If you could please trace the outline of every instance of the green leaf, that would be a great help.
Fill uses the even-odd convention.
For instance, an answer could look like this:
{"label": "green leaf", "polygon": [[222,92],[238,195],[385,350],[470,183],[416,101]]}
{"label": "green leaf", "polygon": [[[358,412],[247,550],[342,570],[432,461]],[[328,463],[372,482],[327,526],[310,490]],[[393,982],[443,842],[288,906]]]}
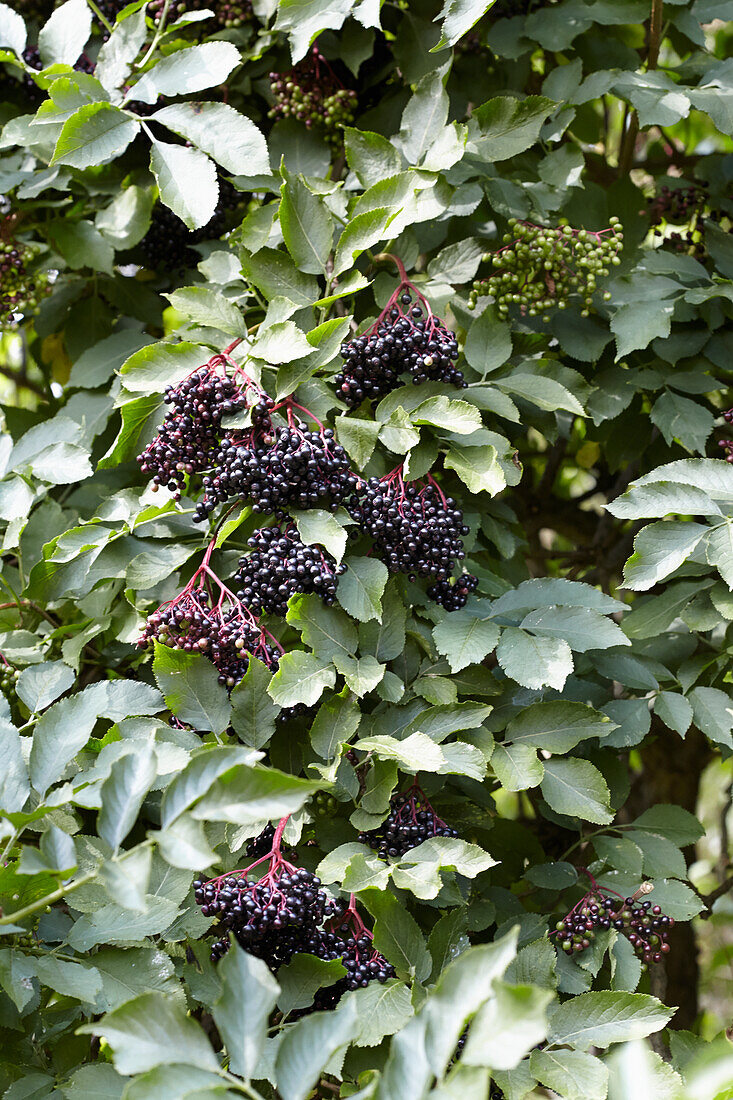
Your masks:
{"label": "green leaf", "polygon": [[341,654],[335,654],[332,659],[336,668],[344,677],[347,686],[357,697],[362,697],[372,691],[381,681],[385,672],[385,666],[377,661],[373,656],[369,655],[357,658]]}
{"label": "green leaf", "polygon": [[624,567],[624,582],[626,587],[636,591],[645,591],[669,576],[694,552],[708,528],[693,522],[662,521],[648,525],[639,532],[634,541],[634,551]]}
{"label": "green leaf", "polygon": [[383,136],[369,131],[346,127],[344,131],[344,140],[346,160],[350,168],[355,172],[363,186],[367,188],[399,173],[402,167],[402,160],[396,148]]}
{"label": "green leaf", "polygon": [[703,490],[687,484],[670,481],[659,481],[646,485],[633,485],[621,496],[606,504],[606,508],[614,517],[622,519],[662,518],[670,514],[700,514],[708,516],[721,516],[721,511],[716,502]]}
{"label": "green leaf", "polygon": [[617,361],[633,351],[646,348],[655,339],[669,336],[674,305],[673,301],[656,299],[651,301],[635,302],[621,306],[615,313],[610,322],[611,330],[616,338],[617,354]]}
{"label": "green leaf", "polygon": [[310,737],[314,751],[324,760],[329,761],[336,755],[341,744],[350,740],[358,728],[361,718],[360,710],[355,701],[346,694],[328,699],[321,705],[311,728]]}
{"label": "green leaf", "polygon": [[58,63],[73,66],[83,51],[92,29],[91,11],[84,0],[68,0],[53,12],[48,20],[41,29],[38,36],[38,45],[44,67]]}
{"label": "green leaf", "polygon": [[0,774],[0,809],[6,812],[15,812],[22,811],[30,791],[27,769],[23,754],[23,747],[20,734],[8,719],[0,717],[0,752],[3,762],[3,768]]}
{"label": "green leaf", "polygon": [[209,730],[221,734],[229,724],[231,708],[226,689],[219,682],[217,668],[202,655],[168,648],[156,642],[153,670],[158,685],[165,696],[166,705],[182,721],[199,730]]}
{"label": "green leaf", "polygon": [[650,413],[650,419],[661,431],[667,443],[671,444],[676,441],[693,453],[704,453],[706,442],[714,426],[714,418],[711,412],[700,404],[667,389],[656,401]]}
{"label": "green leaf", "polygon": [[445,759],[442,749],[423,733],[418,731],[400,741],[386,734],[359,740],[354,747],[360,751],[373,752],[383,759],[397,761],[402,769],[415,774],[419,771],[438,771]]}
{"label": "green leaf", "polygon": [[297,266],[304,272],[314,274],[324,274],[326,262],[329,256],[333,240],[333,220],[323,201],[308,188],[301,176],[290,175],[283,164],[283,180],[279,210],[279,220],[286,246]]}
{"label": "green leaf", "polygon": [[512,372],[508,377],[494,380],[494,384],[501,389],[516,395],[548,412],[562,410],[584,417],[585,412],[580,401],[568,388],[555,379],[544,375],[518,372]]}
{"label": "green leaf", "polygon": [[433,630],[433,636],[439,653],[447,657],[452,671],[457,672],[470,665],[479,663],[496,647],[500,634],[498,627],[489,620],[476,613],[470,608],[463,608],[446,616]]}
{"label": "green leaf", "polygon": [[446,45],[453,46],[464,36],[493,5],[494,0],[445,0],[444,6],[438,18],[442,20],[442,34],[440,42],[433,49],[432,53]]}
{"label": "green leaf", "polygon": [[346,562],[346,573],[339,579],[338,594],[338,601],[347,613],[361,622],[367,622],[373,618],[381,622],[382,614],[381,600],[387,583],[388,571],[384,563],[375,558],[363,557],[349,557]]}
{"label": "green leaf", "polygon": [[181,1064],[214,1071],[218,1068],[218,1061],[203,1030],[187,1015],[183,1002],[160,993],[150,992],[136,997],[96,1021],[78,1028],[81,1033],[99,1035],[107,1041],[111,1049],[115,1068],[123,1075],[142,1073],[158,1066]]}
{"label": "green leaf", "polygon": [[198,345],[183,341],[175,344],[160,342],[134,352],[123,364],[120,370],[126,390],[133,393],[156,394],[163,392],[167,385],[175,385],[201,366],[206,360],[206,350]]}
{"label": "green leaf", "polygon": [[455,434],[469,435],[482,427],[481,417],[477,409],[472,405],[464,401],[451,399],[444,395],[440,395],[423,402],[411,413],[410,418],[414,424],[429,424],[438,428],[442,428]]}
{"label": "green leaf", "polygon": [[319,287],[316,278],[299,271],[288,254],[273,249],[263,248],[254,255],[241,255],[242,268],[245,278],[259,289],[269,299],[282,295],[298,306],[310,305],[319,298]]}
{"label": "green leaf", "polygon": [[311,1006],[317,990],[334,984],[344,977],[346,972],[341,959],[325,960],[306,953],[298,953],[293,957],[292,961],[278,969],[278,980],[280,991],[277,1002],[279,1010],[284,1014]]}
{"label": "green leaf", "polygon": [[571,1050],[538,1050],[530,1052],[530,1070],[534,1077],[542,1084],[568,1100],[606,1100],[608,1088],[608,1069],[599,1059],[584,1052]]}
{"label": "green leaf", "polygon": [[303,642],[311,648],[319,659],[327,661],[354,653],[357,647],[358,635],[354,625],[344,613],[335,607],[327,606],[316,594],[309,594],[293,599],[287,613],[287,622],[300,630]]}
{"label": "green leaf", "polygon": [[39,713],[73,685],[75,677],[72,669],[61,661],[50,661],[35,665],[31,665],[23,670],[16,684],[16,694],[32,713]]}
{"label": "green leaf", "polygon": [[567,753],[579,743],[590,738],[602,738],[616,728],[607,716],[582,703],[562,700],[554,700],[532,704],[523,710],[508,723],[505,736],[516,745],[520,744],[555,753]]}
{"label": "green leaf", "polygon": [[149,744],[140,744],[135,751],[113,762],[109,777],[102,784],[101,792],[102,804],[98,819],[98,834],[116,851],[134,825],[143,802],[157,774],[157,762],[154,748]]}
{"label": "green leaf", "polygon": [[551,606],[530,612],[520,624],[521,628],[544,637],[565,639],[572,649],[580,652],[617,646],[630,646],[631,642],[616,623],[590,608],[560,608]]}
{"label": "green leaf", "polygon": [[277,820],[300,809],[313,792],[318,789],[318,784],[307,781],[271,768],[236,765],[213,782],[191,810],[192,815],[199,820],[223,821],[239,825],[249,825],[269,820]]}
{"label": "green leaf", "polygon": [[347,1001],[333,1012],[317,1013],[300,1020],[294,1027],[286,1032],[279,1047],[276,1060],[275,1071],[278,1091],[284,1100],[304,1100],[310,1093],[331,1057],[354,1038],[360,1028],[354,1001]]}
{"label": "green leaf", "polygon": [[482,159],[493,163],[515,156],[537,142],[542,125],[555,106],[552,101],[542,96],[528,96],[523,101],[508,95],[490,100],[473,111],[472,118],[478,125],[480,133],[471,141]]}
{"label": "green leaf", "polygon": [[343,446],[349,456],[359,469],[363,469],[373,452],[380,432],[381,425],[377,422],[357,419],[340,415],[335,421],[336,431],[339,443]]}
{"label": "green leaf", "polygon": [[100,974],[94,967],[66,961],[47,956],[38,958],[35,962],[36,974],[41,982],[58,993],[94,1005],[102,989],[102,980]]}
{"label": "green leaf", "polygon": [[579,1050],[587,1050],[593,1045],[604,1049],[612,1044],[643,1038],[664,1028],[676,1010],[667,1008],[657,999],[649,995],[618,992],[599,991],[584,993],[571,999],[551,1010],[549,1018],[549,1041],[554,1044],[567,1044]]}
{"label": "green leaf", "polygon": [[273,735],[276,727],[276,719],[279,709],[267,693],[272,674],[265,664],[255,657],[250,656],[247,672],[230,694],[231,709],[231,724],[237,735],[243,743],[257,749],[264,747]]}
{"label": "green leaf", "polygon": [[351,218],[338,240],[334,260],[333,275],[339,275],[351,267],[359,255],[379,241],[386,239],[387,228],[397,215],[397,210],[393,207],[381,207],[358,214]]}
{"label": "green leaf", "polygon": [[466,1065],[484,1065],[494,1069],[507,1070],[515,1068],[526,1054],[545,1039],[547,1032],[546,1009],[555,996],[552,991],[528,985],[513,985],[497,980],[494,984],[494,995],[480,1009],[470,1025],[468,1037],[462,1058]]}
{"label": "green leaf", "polygon": [[170,104],[155,113],[152,118],[191,142],[232,174],[252,175],[269,173],[269,158],[265,138],[251,120],[225,103],[189,102]]}
{"label": "green leaf", "polygon": [[280,0],[274,30],[288,34],[293,63],[296,63],[304,57],[315,38],[326,29],[336,30],[340,29],[353,7],[353,0],[332,0],[328,7],[324,7],[320,0]]}
{"label": "green leaf", "polygon": [[240,51],[230,42],[216,41],[190,46],[162,58],[135,83],[129,93],[131,99],[154,105],[160,96],[171,97],[191,94],[204,89],[222,84],[228,75],[240,62]]}
{"label": "green leaf", "polygon": [[496,865],[497,861],[477,845],[456,838],[434,837],[423,842],[403,855],[393,869],[392,875],[395,886],[409,890],[421,899],[431,899],[437,896],[442,886],[440,872],[444,870],[453,871],[467,878],[472,878]]}
{"label": "green leaf", "polygon": [[713,741],[723,745],[729,749],[733,749],[733,701],[727,693],[717,688],[707,687],[696,687],[689,693],[689,701],[692,705],[695,724]]}
{"label": "green leaf", "polygon": [[614,816],[609,804],[609,788],[599,770],[588,761],[580,759],[564,759],[552,758],[544,762],[544,777],[541,784],[542,793],[549,806],[557,813],[569,816],[578,816],[584,820],[598,824],[610,823]]}
{"label": "green leaf", "polygon": [[521,744],[496,745],[491,758],[491,766],[502,787],[510,791],[521,791],[537,786],[543,780],[544,768],[537,755],[537,750],[530,745]]}
{"label": "green leaf", "polygon": [[724,523],[713,528],[709,533],[707,543],[707,561],[716,568],[727,585],[729,589],[733,591],[733,522],[727,518]]}
{"label": "green leaf", "polygon": [[405,156],[410,164],[418,164],[432,144],[436,135],[445,125],[448,119],[449,101],[444,86],[445,70],[442,68],[428,73],[418,81],[414,94],[405,107],[402,117],[400,131],[400,142]]}
{"label": "green leaf", "polygon": [[482,446],[467,446],[451,445],[444,459],[445,468],[453,469],[472,493],[488,492],[492,497],[506,487],[506,478],[498,459],[497,450],[490,444]]}
{"label": "green leaf", "polygon": [[246,334],[246,324],[240,310],[231,302],[218,293],[203,287],[186,287],[166,294],[173,307],[194,323],[215,327],[232,336],[242,336]]}
{"label": "green leaf", "polygon": [[56,144],[51,164],[64,164],[74,168],[83,169],[109,162],[121,154],[135,138],[139,131],[139,123],[110,103],[102,102],[87,104],[81,107],[64,123]]}
{"label": "green leaf", "polygon": [[27,40],[27,33],[23,17],[5,4],[0,4],[0,47],[8,47],[19,56],[23,53]]}
{"label": "green leaf", "polygon": [[371,887],[362,893],[359,899],[365,906],[374,919],[374,944],[394,966],[398,976],[424,981],[432,970],[432,961],[423,936],[417,923],[393,894]]}
{"label": "green leaf", "polygon": [[379,982],[372,982],[365,988],[355,991],[351,998],[355,1002],[360,1031],[355,1041],[356,1047],[374,1047],[386,1036],[395,1034],[406,1024],[413,1014],[409,987],[404,983],[396,980],[392,980],[383,984]]}
{"label": "green leaf", "polygon": [[484,377],[505,364],[512,354],[512,343],[510,326],[506,322],[498,320],[493,309],[489,306],[471,325],[466,338],[464,353],[468,363]]}
{"label": "green leaf", "polygon": [[347,541],[347,531],[330,512],[320,509],[314,509],[307,511],[293,511],[292,515],[302,541],[308,545],[319,544],[325,548],[340,565],[345,550]]}
{"label": "green leaf", "polygon": [[165,1065],[144,1074],[137,1075],[126,1084],[124,1100],[190,1100],[194,1097],[198,1100],[228,1100],[231,1096],[221,1078],[217,1075],[187,1066]]}
{"label": "green leaf", "polygon": [[517,628],[508,627],[503,630],[497,649],[497,659],[504,672],[522,686],[537,689],[547,685],[561,691],[566,680],[573,670],[572,650],[564,639],[537,638]]}
{"label": "green leaf", "polygon": [[303,333],[293,321],[285,320],[270,325],[264,330],[260,329],[259,333],[251,348],[251,355],[274,364],[289,363],[304,356],[309,357],[312,351],[312,347]]}
{"label": "green leaf", "polygon": [[692,722],[693,716],[693,709],[691,704],[684,696],[674,692],[662,691],[656,697],[654,703],[654,713],[668,727],[684,737]]}
{"label": "green leaf", "polygon": [[161,806],[161,825],[166,829],[199,798],[208,791],[216,779],[239,763],[252,764],[262,757],[261,753],[238,747],[210,747],[196,754],[182,770],[178,772],[165,789]]}
{"label": "green leaf", "polygon": [[279,986],[265,962],[245,952],[235,940],[217,968],[217,972],[222,982],[222,992],[212,1006],[212,1014],[229,1056],[229,1067],[232,1072],[248,1079],[252,1076],[264,1046],[267,1035],[269,1016],[278,998]]}
{"label": "green leaf", "polygon": [[329,663],[312,654],[297,650],[283,654],[278,670],[272,679],[267,690],[273,701],[281,707],[289,707],[303,702],[306,706],[314,706],[326,688],[333,688],[335,681],[335,673]]}
{"label": "green leaf", "polygon": [[205,154],[195,149],[171,144],[165,144],[153,139],[151,143],[150,167],[158,185],[161,201],[173,211],[190,230],[199,229],[208,224],[215,212],[219,191],[215,165]]}

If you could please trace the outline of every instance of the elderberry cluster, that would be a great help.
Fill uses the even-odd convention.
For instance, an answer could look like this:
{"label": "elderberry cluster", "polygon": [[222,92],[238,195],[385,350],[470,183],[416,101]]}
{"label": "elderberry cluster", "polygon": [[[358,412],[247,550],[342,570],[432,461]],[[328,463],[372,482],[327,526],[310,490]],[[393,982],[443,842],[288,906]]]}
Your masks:
{"label": "elderberry cluster", "polygon": [[480,296],[489,295],[494,298],[499,316],[505,318],[514,304],[522,315],[541,316],[548,321],[547,311],[553,308],[564,309],[572,296],[579,295],[583,302],[582,316],[587,316],[593,307],[598,280],[610,274],[610,267],[620,264],[619,252],[622,246],[623,234],[619,218],[609,218],[609,229],[597,233],[567,225],[557,228],[548,228],[512,219],[508,221],[509,231],[503,238],[503,247],[495,253],[484,254],[483,261],[490,262],[494,270],[488,278],[475,281],[468,300],[469,309],[474,309]]}
{"label": "elderberry cluster", "polygon": [[463,513],[451,496],[446,498],[436,484],[404,483],[398,473],[382,481],[371,478],[355,501],[348,506],[350,511],[372,538],[378,555],[392,573],[403,572],[411,578],[434,576],[439,580],[445,579],[453,571],[456,561],[465,557],[462,539],[470,530],[463,523]]}
{"label": "elderberry cluster", "polygon": [[437,836],[441,837],[458,838],[458,833],[438,817],[430,803],[419,787],[415,784],[406,792],[393,796],[390,802],[390,813],[377,829],[359,833],[359,841],[368,845],[383,858],[391,857],[396,858],[427,840]]}
{"label": "elderberry cluster", "polygon": [[[335,905],[321,887],[320,879],[304,868],[294,867],[278,857],[273,859],[267,872],[259,879],[249,876],[248,872],[237,872],[210,882],[198,882],[195,887],[195,896],[204,916],[216,917],[220,928],[232,932],[242,947],[252,954],[263,959],[273,970],[285,963],[297,952],[316,953],[319,943],[319,925],[336,912]],[[225,936],[212,946],[212,960],[228,951],[229,941]]]}
{"label": "elderberry cluster", "polygon": [[303,122],[307,128],[315,127],[321,130],[326,139],[333,145],[338,147],[342,140],[343,128],[353,123],[356,106],[356,92],[343,86],[341,82],[315,45],[309,56],[287,73],[270,72],[271,91],[274,97],[274,103],[267,116],[273,119],[293,118]]}
{"label": "elderberry cluster", "polygon": [[[184,17],[190,13],[206,9],[213,12],[214,16],[213,20],[207,20],[203,25],[208,33],[212,33],[213,29],[226,29],[239,28],[253,17],[253,9],[251,0],[226,0],[212,4],[206,0],[173,0],[168,9],[168,23]],[[155,21],[159,21],[166,0],[150,0],[149,9]]]}
{"label": "elderberry cluster", "polygon": [[189,475],[209,469],[220,444],[222,418],[238,411],[246,405],[246,394],[225,374],[218,373],[215,366],[207,364],[176,385],[166,386],[164,401],[170,408],[155,438],[137,458],[143,473],[151,473],[154,490],[161,485],[166,486],[179,501]]}
{"label": "elderberry cluster", "polygon": [[248,857],[257,858],[264,856],[271,852],[275,835],[275,830],[272,824],[268,823],[265,827],[258,835],[247,842],[245,850]]}
{"label": "elderberry cluster", "polygon": [[19,317],[34,312],[38,307],[40,298],[47,291],[47,276],[42,273],[32,273],[28,267],[38,254],[33,247],[23,244],[16,239],[3,241],[4,232],[12,231],[12,226],[9,220],[0,219],[0,330],[13,326]]}
{"label": "elderberry cluster", "polygon": [[615,929],[626,936],[643,965],[660,962],[670,949],[667,937],[674,925],[674,919],[664,914],[659,905],[652,905],[651,901],[638,901],[631,896],[624,899],[607,896],[595,885],[593,890],[585,896],[563,920],[557,922],[555,929],[561,949],[568,954],[579,954],[588,948],[595,937],[595,929],[607,930]]}
{"label": "elderberry cluster", "polygon": [[[718,446],[723,449],[725,453],[724,456],[726,461],[733,464],[733,439],[723,439],[718,442]],[[733,424],[733,408],[723,412],[723,417],[727,424]]]}
{"label": "elderberry cluster", "polygon": [[[193,246],[203,241],[219,239],[231,225],[231,213],[241,204],[243,196],[225,177],[219,176],[219,195],[214,214],[205,227],[191,231],[174,212],[158,201],[154,206],[150,225],[144,237],[138,246],[144,263],[150,270],[174,273],[193,267],[199,262],[200,258]],[[151,111],[156,108],[149,105],[138,105],[148,107]]]}
{"label": "elderberry cluster", "polygon": [[334,380],[340,396],[349,407],[355,407],[365,399],[376,399],[397,387],[401,374],[410,373],[414,385],[429,381],[440,381],[462,387],[467,385],[462,372],[454,366],[459,353],[456,336],[438,319],[433,316],[424,299],[413,303],[413,295],[406,289],[394,297],[368,332],[341,346],[341,354],[345,361],[344,367]]}
{"label": "elderberry cluster", "polygon": [[352,928],[347,917],[334,931],[322,931],[317,953],[318,957],[327,961],[339,959],[346,970],[346,975],[331,986],[320,989],[316,994],[313,1007],[317,1010],[324,1010],[335,1007],[345,992],[367,987],[374,980],[383,983],[395,976],[394,967],[374,948],[371,935]]}
{"label": "elderberry cluster", "polygon": [[426,590],[428,597],[449,612],[458,610],[465,606],[471,592],[475,590],[478,584],[478,578],[474,575],[464,572],[457,578],[445,578],[438,581]]}
{"label": "elderberry cluster", "polygon": [[335,599],[339,576],[345,571],[345,566],[337,566],[331,555],[316,546],[304,545],[295,526],[291,524],[284,528],[277,526],[262,528],[255,531],[247,542],[253,551],[240,559],[240,568],[234,577],[241,586],[236,596],[256,615],[267,613],[285,617],[289,598],[294,594],[314,593],[320,596],[326,604],[332,604]]}
{"label": "elderberry cluster", "polygon": [[233,496],[247,497],[253,500],[253,511],[265,514],[283,514],[288,508],[307,509],[326,506],[333,510],[357,487],[357,480],[350,471],[348,455],[335,440],[333,429],[309,432],[295,419],[292,425],[269,429],[257,426],[238,438],[228,437],[223,440],[214,462],[215,473],[203,479],[205,493],[193,516],[194,522],[203,522],[217,505]]}

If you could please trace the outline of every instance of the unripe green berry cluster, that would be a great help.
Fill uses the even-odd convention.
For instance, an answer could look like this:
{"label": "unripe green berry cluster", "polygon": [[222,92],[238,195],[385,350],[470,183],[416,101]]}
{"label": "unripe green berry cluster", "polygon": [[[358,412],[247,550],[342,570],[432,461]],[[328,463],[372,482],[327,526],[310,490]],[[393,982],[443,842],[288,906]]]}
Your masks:
{"label": "unripe green berry cluster", "polygon": [[[0,331],[14,326],[21,316],[34,312],[38,307],[41,298],[47,289],[47,278],[45,274],[29,271],[28,265],[38,254],[33,247],[24,245],[16,240],[4,240],[0,237]],[[3,227],[0,221],[0,235]]]}
{"label": "unripe green berry cluster", "polygon": [[[168,9],[168,24],[184,17],[189,13],[201,10],[213,10],[216,18],[200,23],[204,33],[211,33],[215,29],[232,29],[241,27],[253,17],[253,11],[251,0],[224,0],[224,2],[213,4],[204,0],[173,0]],[[149,5],[149,10],[154,19],[159,21],[166,0],[153,0]]]}
{"label": "unripe green berry cluster", "polygon": [[495,253],[486,253],[482,261],[492,264],[494,271],[488,278],[475,281],[468,300],[469,309],[474,309],[480,296],[490,296],[494,298],[499,316],[506,317],[512,306],[517,306],[521,315],[548,317],[548,311],[554,308],[564,309],[572,296],[580,296],[583,303],[582,315],[587,316],[592,309],[599,280],[610,273],[610,268],[620,263],[619,253],[623,243],[623,230],[618,218],[612,217],[609,222],[609,228],[598,232],[564,226],[548,228],[515,219],[509,219],[509,230],[503,237],[503,246]]}
{"label": "unripe green berry cluster", "polygon": [[287,73],[270,72],[271,89],[275,102],[268,115],[271,119],[293,118],[304,123],[306,128],[319,128],[331,145],[337,147],[341,145],[343,128],[353,124],[356,106],[356,91],[343,86],[318,50],[314,47],[309,57]]}

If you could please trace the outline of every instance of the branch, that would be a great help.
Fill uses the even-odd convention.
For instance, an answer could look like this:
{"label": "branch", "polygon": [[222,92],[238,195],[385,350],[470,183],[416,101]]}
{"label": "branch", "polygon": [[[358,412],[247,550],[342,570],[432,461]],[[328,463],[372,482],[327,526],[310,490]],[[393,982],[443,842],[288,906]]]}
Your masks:
{"label": "branch", "polygon": [[[629,115],[629,108],[627,103],[622,134],[622,140],[619,155],[619,176],[627,176],[632,166],[637,137],[639,132],[639,118],[635,108]],[[648,72],[657,68],[662,37],[662,22],[663,0],[652,0],[646,68]]]}
{"label": "branch", "polygon": [[708,920],[713,915],[712,911],[712,907],[718,899],[733,889],[733,875],[729,875],[715,890],[706,895],[700,895],[706,909],[700,915],[701,919]]}

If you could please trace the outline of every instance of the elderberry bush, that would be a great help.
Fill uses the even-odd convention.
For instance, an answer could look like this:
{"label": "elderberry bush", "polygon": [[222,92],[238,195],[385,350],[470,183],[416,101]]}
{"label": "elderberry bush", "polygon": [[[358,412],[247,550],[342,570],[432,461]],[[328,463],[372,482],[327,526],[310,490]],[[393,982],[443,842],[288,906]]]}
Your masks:
{"label": "elderberry bush", "polygon": [[566,226],[548,228],[511,218],[508,223],[509,231],[504,235],[502,247],[496,253],[485,253],[482,261],[491,263],[494,270],[488,278],[475,281],[468,300],[468,308],[475,309],[479,296],[493,296],[499,316],[505,318],[512,306],[517,306],[521,315],[549,317],[546,312],[554,308],[565,309],[572,296],[579,295],[583,303],[582,315],[586,316],[593,309],[598,280],[608,275],[611,267],[620,264],[619,254],[623,240],[623,232],[618,218],[611,217],[608,229],[596,232]]}
{"label": "elderberry bush", "polygon": [[640,901],[633,897],[611,896],[593,881],[593,887],[564,918],[555,924],[555,934],[562,950],[567,954],[580,954],[588,948],[595,937],[595,931],[615,929],[628,939],[645,969],[650,963],[659,963],[670,950],[670,945],[667,941],[669,933],[674,926],[674,919],[663,913],[661,907],[648,900]]}
{"label": "elderberry bush", "polygon": [[461,387],[467,386],[463,374],[454,364],[459,354],[456,336],[433,314],[426,300],[411,285],[402,282],[380,316],[368,331],[341,346],[344,367],[334,380],[340,396],[351,409],[366,399],[377,399],[397,387],[403,374],[410,373],[414,385],[429,381],[440,381]]}
{"label": "elderberry bush", "polygon": [[373,540],[375,551],[392,573],[403,572],[411,579],[433,576],[439,581],[449,577],[457,561],[466,556],[461,538],[470,531],[463,523],[463,514],[452,497],[446,497],[432,477],[426,485],[420,482],[404,483],[399,467],[384,479],[371,478],[348,507],[351,513]]}
{"label": "elderberry bush", "polygon": [[323,506],[335,510],[338,504],[354,493],[358,483],[351,471],[347,453],[335,440],[332,428],[309,432],[301,422],[294,417],[289,425],[275,428],[269,423],[256,423],[248,432],[224,438],[214,461],[214,472],[203,479],[205,495],[198,505],[193,518],[195,522],[203,522],[217,505],[235,496],[250,498],[255,513],[282,515],[290,508],[302,510]]}
{"label": "elderberry bush", "polygon": [[308,57],[286,73],[270,72],[270,80],[274,103],[269,112],[270,119],[293,118],[303,122],[307,128],[316,127],[331,144],[338,147],[342,143],[343,128],[353,123],[356,106],[356,93],[351,89],[345,87],[317,47],[313,47]]}
{"label": "elderberry bush", "polygon": [[241,558],[235,579],[241,587],[236,595],[256,616],[265,613],[285,617],[289,598],[295,594],[314,593],[320,596],[326,604],[332,604],[335,600],[339,577],[345,570],[345,566],[337,566],[332,556],[317,546],[304,545],[295,526],[291,524],[286,527],[275,526],[257,529],[247,542],[252,552]]}
{"label": "elderberry bush", "polygon": [[428,597],[441,606],[448,612],[456,611],[464,607],[470,595],[478,586],[478,579],[475,575],[464,572],[457,578],[445,578],[438,581],[427,590]]}
{"label": "elderberry bush", "polygon": [[221,357],[215,357],[176,385],[168,385],[165,390],[164,401],[170,408],[156,436],[137,458],[142,473],[151,474],[154,491],[162,485],[168,488],[178,501],[186,486],[187,479],[194,473],[209,469],[220,445],[222,418],[241,410],[247,403],[246,391],[225,373],[226,361]]}
{"label": "elderberry bush", "polygon": [[359,833],[359,842],[369,845],[382,858],[397,858],[427,840],[435,836],[454,838],[458,838],[458,832],[446,824],[435,812],[429,801],[418,785],[414,784],[406,791],[392,797],[390,804],[390,811],[386,819],[374,830]]}

